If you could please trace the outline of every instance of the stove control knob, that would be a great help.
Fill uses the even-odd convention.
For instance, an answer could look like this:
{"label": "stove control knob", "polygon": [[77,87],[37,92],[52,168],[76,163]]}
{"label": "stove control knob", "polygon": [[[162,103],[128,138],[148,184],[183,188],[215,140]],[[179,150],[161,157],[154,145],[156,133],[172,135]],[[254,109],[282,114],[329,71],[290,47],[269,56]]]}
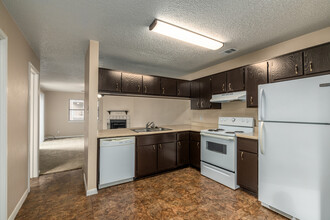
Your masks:
{"label": "stove control knob", "polygon": [[237,120],[234,118],[232,118],[232,122],[235,122]]}

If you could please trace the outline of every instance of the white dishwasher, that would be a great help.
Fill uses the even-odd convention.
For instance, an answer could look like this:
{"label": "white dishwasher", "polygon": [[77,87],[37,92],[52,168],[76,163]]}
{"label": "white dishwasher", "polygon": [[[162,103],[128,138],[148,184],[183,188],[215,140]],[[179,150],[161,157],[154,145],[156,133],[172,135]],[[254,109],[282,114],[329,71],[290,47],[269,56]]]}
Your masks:
{"label": "white dishwasher", "polygon": [[99,189],[131,181],[133,180],[135,171],[135,137],[119,137],[117,138],[109,138],[100,140],[99,163]]}

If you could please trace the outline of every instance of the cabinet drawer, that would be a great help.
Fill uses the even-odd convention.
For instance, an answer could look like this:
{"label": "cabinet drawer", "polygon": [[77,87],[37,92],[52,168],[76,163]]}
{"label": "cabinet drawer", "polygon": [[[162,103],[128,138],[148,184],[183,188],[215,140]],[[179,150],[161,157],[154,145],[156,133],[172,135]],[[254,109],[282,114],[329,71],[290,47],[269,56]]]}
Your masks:
{"label": "cabinet drawer", "polygon": [[199,143],[200,139],[200,133],[198,132],[190,132],[190,140],[193,141],[198,141]]}
{"label": "cabinet drawer", "polygon": [[180,132],[178,133],[177,134],[177,141],[189,141],[189,132]]}
{"label": "cabinet drawer", "polygon": [[176,133],[168,133],[164,134],[148,135],[142,136],[138,136],[137,139],[137,145],[151,145],[155,144],[171,142],[175,142],[176,140]]}
{"label": "cabinet drawer", "polygon": [[245,138],[237,138],[237,144],[238,150],[245,151],[258,154],[258,142],[259,141]]}

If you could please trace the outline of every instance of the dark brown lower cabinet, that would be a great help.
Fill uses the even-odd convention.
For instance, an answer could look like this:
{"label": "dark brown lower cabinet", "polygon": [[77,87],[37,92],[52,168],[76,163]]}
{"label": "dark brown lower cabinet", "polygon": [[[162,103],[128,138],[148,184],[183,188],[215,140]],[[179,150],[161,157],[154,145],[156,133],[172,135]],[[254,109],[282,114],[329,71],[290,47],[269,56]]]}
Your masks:
{"label": "dark brown lower cabinet", "polygon": [[185,166],[190,164],[193,167],[200,169],[200,132],[188,132],[177,132],[163,134],[147,135],[140,136],[136,137],[136,158],[135,177],[138,178],[154,174],[179,167]]}
{"label": "dark brown lower cabinet", "polygon": [[172,169],[176,167],[176,142],[172,142],[170,143],[166,143],[158,144],[158,171],[160,172],[165,170]]}
{"label": "dark brown lower cabinet", "polygon": [[196,168],[200,169],[200,142],[196,141],[191,141],[190,144],[190,160],[191,166],[195,167]]}
{"label": "dark brown lower cabinet", "polygon": [[189,151],[190,155],[190,162],[191,166],[196,168],[200,169],[200,133],[198,132],[190,132],[190,147]]}
{"label": "dark brown lower cabinet", "polygon": [[188,165],[190,161],[189,160],[189,138],[188,140],[182,141],[178,141],[177,144],[177,166],[183,166]]}
{"label": "dark brown lower cabinet", "polygon": [[153,174],[170,169],[176,168],[176,156],[177,158],[176,151],[177,151],[176,146],[176,133],[167,133],[165,134],[161,134],[138,136],[136,139],[136,168],[135,166],[136,172],[136,177],[141,177]]}
{"label": "dark brown lower cabinet", "polygon": [[237,145],[238,149],[237,154],[237,183],[241,188],[246,189],[256,194],[258,193],[258,153],[257,155],[258,149],[257,140],[248,139],[242,138],[237,138],[238,142]]}
{"label": "dark brown lower cabinet", "polygon": [[157,172],[157,145],[153,144],[155,145],[151,145],[137,146],[136,151],[136,176],[139,177],[146,176]]}

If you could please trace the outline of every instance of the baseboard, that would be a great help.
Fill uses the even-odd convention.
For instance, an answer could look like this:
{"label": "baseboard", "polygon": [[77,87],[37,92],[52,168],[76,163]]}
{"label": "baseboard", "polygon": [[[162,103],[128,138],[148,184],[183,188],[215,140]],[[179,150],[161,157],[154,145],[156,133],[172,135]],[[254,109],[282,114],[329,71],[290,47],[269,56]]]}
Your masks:
{"label": "baseboard", "polygon": [[88,190],[87,191],[88,187],[87,189],[86,178],[85,173],[83,173],[84,184],[86,193],[86,196],[90,196],[93,195],[98,194],[98,192],[97,188],[92,189]]}
{"label": "baseboard", "polygon": [[53,140],[58,139],[73,138],[80,137],[84,137],[84,135],[74,135],[70,136],[47,136],[46,135],[45,140]]}
{"label": "baseboard", "polygon": [[8,220],[14,220],[16,217],[18,213],[26,199],[28,195],[29,191],[29,189],[27,189],[22,196],[15,208],[9,217]]}
{"label": "baseboard", "polygon": [[87,191],[86,192],[86,196],[89,196],[98,194],[98,192],[97,188],[93,188],[95,189],[91,189]]}

